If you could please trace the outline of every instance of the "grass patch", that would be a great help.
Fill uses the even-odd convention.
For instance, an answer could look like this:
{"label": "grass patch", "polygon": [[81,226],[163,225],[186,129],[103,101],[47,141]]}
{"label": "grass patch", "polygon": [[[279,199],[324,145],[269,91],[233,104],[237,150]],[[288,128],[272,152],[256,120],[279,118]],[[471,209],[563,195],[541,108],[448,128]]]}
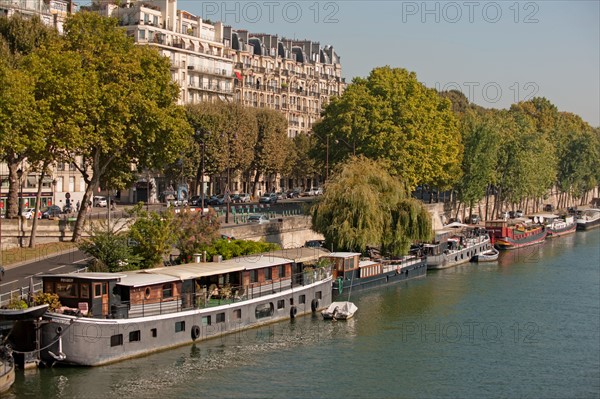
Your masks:
{"label": "grass patch", "polygon": [[58,242],[54,243],[40,244],[32,248],[27,247],[23,248],[19,247],[1,251],[0,254],[1,265],[6,266],[25,261],[34,261],[65,250],[76,248],[76,244],[71,242]]}

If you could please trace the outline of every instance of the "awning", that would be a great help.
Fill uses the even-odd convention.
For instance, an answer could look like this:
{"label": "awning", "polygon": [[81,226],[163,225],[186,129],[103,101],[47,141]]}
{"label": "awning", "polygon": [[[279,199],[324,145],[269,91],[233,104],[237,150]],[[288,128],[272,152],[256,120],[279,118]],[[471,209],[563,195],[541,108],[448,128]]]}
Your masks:
{"label": "awning", "polygon": [[241,73],[237,71],[235,71],[236,78],[241,81],[243,80]]}

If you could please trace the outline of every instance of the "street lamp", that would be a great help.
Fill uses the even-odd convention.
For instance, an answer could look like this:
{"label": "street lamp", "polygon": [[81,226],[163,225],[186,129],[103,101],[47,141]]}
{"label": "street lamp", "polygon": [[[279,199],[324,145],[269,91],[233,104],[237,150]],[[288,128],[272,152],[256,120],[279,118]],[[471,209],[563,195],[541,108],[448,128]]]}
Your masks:
{"label": "street lamp", "polygon": [[19,230],[19,238],[20,246],[23,247],[23,242],[24,230],[22,216],[22,212],[23,190],[23,186],[22,182],[23,170],[18,168],[17,172],[17,176],[19,181],[19,185],[20,197],[18,203],[18,217],[20,229]]}
{"label": "street lamp", "polygon": [[[227,208],[226,214],[225,223],[229,223],[230,203],[231,202],[229,189],[230,181],[230,171],[231,149],[231,138],[232,134],[228,132],[227,137],[227,166],[226,164],[227,170],[227,183],[226,188],[224,194],[224,200],[226,204]],[[237,133],[233,133],[233,139],[237,139]]]}
{"label": "street lamp", "polygon": [[196,136],[200,142],[201,148],[201,214],[203,215],[204,210],[205,206],[205,188],[204,184],[205,172],[205,144],[206,136],[210,136],[210,132],[198,129],[196,131]]}
{"label": "street lamp", "polygon": [[346,140],[345,140],[341,138],[336,138],[335,142],[338,144],[341,142],[347,146],[349,148],[347,149],[352,149],[354,157],[356,154],[356,148],[354,139],[351,146]]}

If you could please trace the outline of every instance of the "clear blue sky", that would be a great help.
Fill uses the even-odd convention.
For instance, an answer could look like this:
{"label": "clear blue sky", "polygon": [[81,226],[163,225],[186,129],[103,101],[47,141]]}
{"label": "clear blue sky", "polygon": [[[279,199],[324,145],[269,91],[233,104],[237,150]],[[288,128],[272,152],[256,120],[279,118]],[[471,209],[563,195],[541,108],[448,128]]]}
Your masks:
{"label": "clear blue sky", "polygon": [[459,88],[474,102],[485,107],[505,108],[514,102],[536,96],[546,97],[561,110],[578,114],[594,126],[600,126],[600,1],[466,1],[444,2],[400,1],[320,1],[262,1],[250,2],[179,0],[178,7],[209,19],[258,33],[270,33],[300,39],[309,39],[334,46],[342,61],[343,74],[348,81],[357,76],[366,76],[374,67],[386,65],[405,68],[416,72],[419,79],[428,86],[448,89]]}

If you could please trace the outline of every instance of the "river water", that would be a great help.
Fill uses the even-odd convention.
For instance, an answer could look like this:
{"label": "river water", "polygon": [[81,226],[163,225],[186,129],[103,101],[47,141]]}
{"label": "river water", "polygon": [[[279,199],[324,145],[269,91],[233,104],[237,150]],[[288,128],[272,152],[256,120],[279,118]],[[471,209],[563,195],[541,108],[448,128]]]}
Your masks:
{"label": "river water", "polygon": [[600,397],[600,229],[547,241],[545,244],[502,254],[498,262],[487,264],[469,264],[430,273],[424,278],[351,295],[359,309],[354,318],[346,322],[326,322],[315,316],[303,317],[137,359],[97,368],[52,368],[17,374],[17,382],[4,398],[336,398],[596,398]]}

